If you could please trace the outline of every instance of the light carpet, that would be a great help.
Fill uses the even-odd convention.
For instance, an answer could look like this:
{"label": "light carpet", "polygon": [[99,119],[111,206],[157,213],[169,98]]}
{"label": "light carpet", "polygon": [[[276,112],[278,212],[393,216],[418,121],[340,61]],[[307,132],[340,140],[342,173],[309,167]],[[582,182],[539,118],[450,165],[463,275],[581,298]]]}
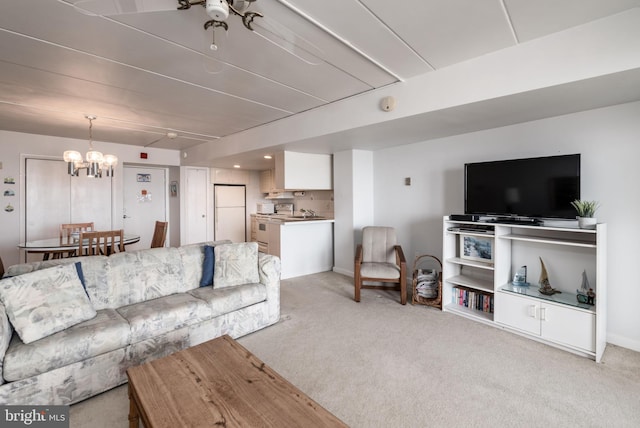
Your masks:
{"label": "light carpet", "polygon": [[[640,353],[609,344],[600,365],[593,361],[499,329],[421,305],[400,305],[398,292],[363,290],[361,303],[354,302],[352,278],[330,272],[281,281],[281,321],[277,324],[239,339],[240,343],[300,389],[352,427],[640,427]],[[72,406],[70,410],[71,427],[126,427],[129,406],[126,385]]]}

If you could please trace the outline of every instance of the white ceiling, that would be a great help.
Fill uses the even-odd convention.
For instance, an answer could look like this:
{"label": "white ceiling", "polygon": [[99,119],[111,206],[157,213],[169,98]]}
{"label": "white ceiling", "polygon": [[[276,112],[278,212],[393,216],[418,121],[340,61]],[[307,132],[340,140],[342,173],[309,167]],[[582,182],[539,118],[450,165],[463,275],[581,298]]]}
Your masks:
{"label": "white ceiling", "polygon": [[[208,49],[211,34],[202,28],[208,17],[200,5],[185,11],[175,10],[91,17],[70,5],[80,0],[7,0],[0,2],[0,129],[12,131],[85,139],[89,133],[85,114],[96,115],[92,136],[97,140],[159,148],[186,149],[340,100],[639,6],[640,0],[412,0],[392,3],[387,0],[257,0],[250,9],[264,13],[264,22],[279,25],[279,32],[288,39],[295,37],[297,57],[244,28],[238,16],[230,16],[228,36],[216,29],[219,48],[214,54]],[[131,0],[89,0],[110,6]],[[145,0],[145,5],[165,5],[168,0]],[[178,138],[167,138],[168,131],[178,133]],[[372,128],[369,132],[384,133],[382,129]],[[479,128],[496,125],[489,122]]]}

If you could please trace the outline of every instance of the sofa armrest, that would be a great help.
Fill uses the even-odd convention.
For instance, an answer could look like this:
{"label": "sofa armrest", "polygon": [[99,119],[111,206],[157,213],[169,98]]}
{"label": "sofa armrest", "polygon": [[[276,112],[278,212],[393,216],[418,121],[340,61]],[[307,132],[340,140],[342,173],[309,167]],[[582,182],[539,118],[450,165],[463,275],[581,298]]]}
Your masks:
{"label": "sofa armrest", "polygon": [[280,287],[281,265],[279,257],[262,253],[258,253],[258,262],[260,283],[265,285],[267,293],[268,316],[270,321],[274,323],[278,321],[280,317]]}
{"label": "sofa armrest", "polygon": [[13,332],[13,328],[9,322],[4,305],[0,303],[0,384],[4,384],[3,369],[3,365],[4,357],[10,343],[12,336]]}

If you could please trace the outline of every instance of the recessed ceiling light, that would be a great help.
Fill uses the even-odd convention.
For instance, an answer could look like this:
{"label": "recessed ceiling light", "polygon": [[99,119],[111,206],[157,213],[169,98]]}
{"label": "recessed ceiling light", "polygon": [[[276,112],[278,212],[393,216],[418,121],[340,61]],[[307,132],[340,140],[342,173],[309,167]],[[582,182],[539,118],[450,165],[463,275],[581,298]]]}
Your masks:
{"label": "recessed ceiling light", "polygon": [[168,138],[173,139],[177,138],[178,134],[175,132],[169,132],[166,134]]}
{"label": "recessed ceiling light", "polygon": [[270,155],[264,155],[264,159],[272,159],[272,156]]}
{"label": "recessed ceiling light", "polygon": [[234,168],[240,168],[241,166],[237,164],[233,165]]}

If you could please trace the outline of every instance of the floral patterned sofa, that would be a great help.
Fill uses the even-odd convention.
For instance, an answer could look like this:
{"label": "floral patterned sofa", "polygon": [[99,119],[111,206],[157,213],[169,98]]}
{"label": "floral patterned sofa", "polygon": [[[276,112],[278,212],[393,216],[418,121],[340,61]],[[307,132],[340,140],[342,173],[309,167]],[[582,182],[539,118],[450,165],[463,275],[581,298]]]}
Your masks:
{"label": "floral patterned sofa", "polygon": [[228,242],[206,243],[175,248],[159,248],[119,253],[108,256],[83,257],[23,264],[10,267],[0,285],[0,404],[71,404],[85,399],[126,382],[126,369],[226,334],[239,337],[276,323],[280,315],[280,259],[258,252],[256,243],[232,244]]}

